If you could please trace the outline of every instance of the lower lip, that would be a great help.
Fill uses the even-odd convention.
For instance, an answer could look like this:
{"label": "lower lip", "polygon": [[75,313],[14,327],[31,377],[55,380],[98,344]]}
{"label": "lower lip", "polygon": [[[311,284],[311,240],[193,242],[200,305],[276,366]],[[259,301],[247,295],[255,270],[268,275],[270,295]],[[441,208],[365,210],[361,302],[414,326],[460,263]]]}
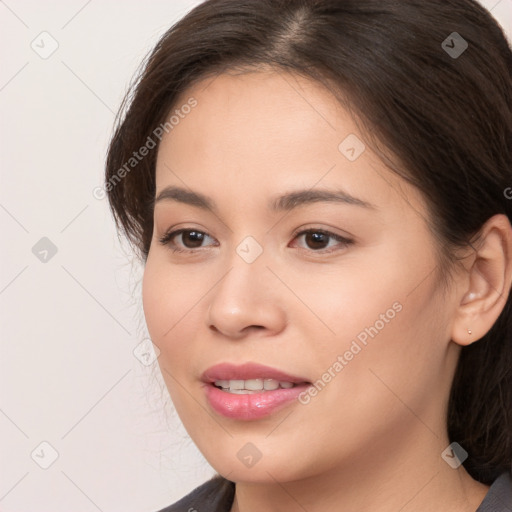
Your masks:
{"label": "lower lip", "polygon": [[281,388],[274,390],[251,394],[236,394],[227,392],[220,389],[211,383],[205,385],[206,396],[212,408],[218,413],[226,417],[241,420],[253,420],[265,417],[276,411],[281,409],[298,398],[301,393],[311,385],[303,384],[297,385],[291,388]]}

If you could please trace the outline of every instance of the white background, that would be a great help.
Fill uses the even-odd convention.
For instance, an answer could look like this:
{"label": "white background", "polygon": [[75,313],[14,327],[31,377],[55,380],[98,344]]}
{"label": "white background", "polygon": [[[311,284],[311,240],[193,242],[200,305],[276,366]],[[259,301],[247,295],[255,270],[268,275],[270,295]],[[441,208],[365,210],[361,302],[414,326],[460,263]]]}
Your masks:
{"label": "white background", "polygon": [[[92,0],[55,1],[9,0],[0,3],[0,92],[1,148],[0,226],[2,244],[0,278],[0,512],[155,512],[180,498],[214,473],[189,439],[171,407],[156,362],[147,366],[134,356],[133,350],[147,337],[140,298],[141,266],[133,262],[126,246],[118,242],[106,201],[93,198],[92,189],[102,184],[104,159],[116,111],[128,84],[143,57],[171,25],[201,1],[197,0],[136,1]],[[483,3],[512,35],[512,0],[487,0]],[[44,236],[57,248],[56,254],[36,257],[31,248]],[[49,51],[54,43],[58,49],[45,60],[30,47],[33,40],[39,52]],[[53,449],[58,457],[46,470],[41,467],[52,462]],[[39,34],[46,30],[56,42]]]}

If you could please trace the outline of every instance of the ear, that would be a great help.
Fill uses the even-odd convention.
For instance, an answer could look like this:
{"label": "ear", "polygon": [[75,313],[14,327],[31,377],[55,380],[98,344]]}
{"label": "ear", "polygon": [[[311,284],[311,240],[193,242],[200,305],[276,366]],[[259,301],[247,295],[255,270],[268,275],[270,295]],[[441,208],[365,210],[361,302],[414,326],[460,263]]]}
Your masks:
{"label": "ear", "polygon": [[463,286],[452,328],[451,340],[460,345],[466,346],[482,338],[492,327],[505,307],[510,291],[512,283],[512,227],[507,217],[501,213],[490,218],[481,229],[473,247],[474,251],[468,259],[467,273],[462,282]]}

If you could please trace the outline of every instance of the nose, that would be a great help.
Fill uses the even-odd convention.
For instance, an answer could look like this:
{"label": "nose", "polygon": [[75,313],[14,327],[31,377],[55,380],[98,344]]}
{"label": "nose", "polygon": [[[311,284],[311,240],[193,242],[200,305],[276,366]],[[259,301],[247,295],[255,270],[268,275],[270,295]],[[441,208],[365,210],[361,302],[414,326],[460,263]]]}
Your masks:
{"label": "nose", "polygon": [[206,320],[208,328],[231,339],[242,339],[251,334],[259,333],[260,337],[279,333],[286,326],[286,316],[283,304],[282,288],[274,273],[270,271],[266,264],[266,260],[262,257],[249,264],[236,254],[229,261],[230,265],[229,270],[212,291]]}

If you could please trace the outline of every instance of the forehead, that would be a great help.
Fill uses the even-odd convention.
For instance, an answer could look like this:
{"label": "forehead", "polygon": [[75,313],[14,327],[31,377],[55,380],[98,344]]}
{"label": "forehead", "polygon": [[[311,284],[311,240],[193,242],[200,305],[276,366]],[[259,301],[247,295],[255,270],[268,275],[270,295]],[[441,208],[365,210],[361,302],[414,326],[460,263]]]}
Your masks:
{"label": "forehead", "polygon": [[[171,114],[193,100],[195,107],[183,109],[178,122],[163,138],[159,148],[156,174],[157,192],[169,184],[187,186],[202,190],[219,189],[219,183],[224,184],[224,194],[263,191],[268,195],[271,189],[311,188],[317,184],[336,188],[343,187],[348,193],[375,205],[374,195],[380,195],[380,201],[395,201],[407,191],[407,183],[388,169],[365,143],[356,123],[330,91],[317,82],[284,72],[265,71],[240,74],[223,74],[205,79],[184,91],[176,102]],[[408,198],[406,203],[421,201],[417,191],[408,190],[415,198]]]}
{"label": "forehead", "polygon": [[330,152],[336,154],[340,138],[346,130],[355,131],[353,121],[349,118],[332,95],[316,83],[287,73],[266,71],[240,74],[224,74],[203,80],[184,92],[176,102],[173,111],[185,105],[192,97],[198,105],[174,127],[162,144],[179,152],[185,139],[190,144],[195,140],[197,149],[203,154],[207,153],[210,157],[223,155],[232,157],[236,154],[251,155],[251,161],[267,155],[288,157],[307,148],[313,149],[322,140],[322,152],[328,160]]}

